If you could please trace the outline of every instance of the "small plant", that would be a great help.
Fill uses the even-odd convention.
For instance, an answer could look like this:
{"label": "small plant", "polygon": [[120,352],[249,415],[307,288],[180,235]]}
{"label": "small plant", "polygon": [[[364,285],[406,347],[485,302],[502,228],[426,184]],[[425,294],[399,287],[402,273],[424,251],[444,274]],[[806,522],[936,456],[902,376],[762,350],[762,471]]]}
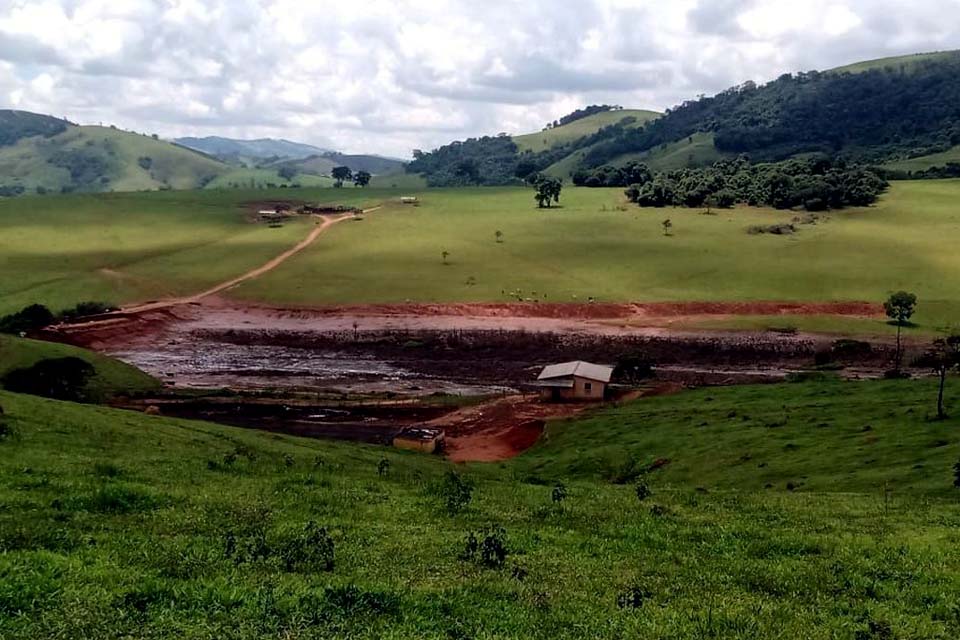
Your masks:
{"label": "small plant", "polygon": [[502,243],[504,234],[501,230],[496,230],[494,236],[495,234],[495,241],[498,243]]}
{"label": "small plant", "polygon": [[662,517],[669,514],[669,510],[665,505],[655,504],[650,507],[650,511],[651,515],[658,517]]}
{"label": "small plant", "polygon": [[621,609],[634,609],[642,607],[643,603],[651,598],[652,594],[647,590],[637,585],[631,585],[617,595],[617,606]]}
{"label": "small plant", "polygon": [[953,487],[960,489],[960,461],[954,464],[953,469],[954,474],[954,478]]}
{"label": "small plant", "polygon": [[459,513],[468,506],[472,499],[473,483],[468,479],[462,477],[453,471],[451,471],[446,474],[440,490],[447,513],[452,516]]}
{"label": "small plant", "polygon": [[668,236],[672,235],[672,231],[673,225],[672,221],[669,219],[665,219],[661,224],[663,231],[663,236]]}
{"label": "small plant", "polygon": [[461,556],[462,560],[475,561],[487,568],[498,569],[504,566],[508,552],[506,544],[506,532],[502,527],[491,526],[477,533],[470,533],[466,539],[464,552]]}
{"label": "small plant", "polygon": [[450,255],[450,252],[446,250],[442,250],[441,254],[442,258],[442,262],[445,266],[449,264],[448,259]]}
{"label": "small plant", "polygon": [[553,487],[551,494],[552,501],[556,504],[560,504],[566,499],[567,495],[567,489],[563,483],[559,483]]}
{"label": "small plant", "polygon": [[321,527],[311,520],[306,525],[301,533],[290,538],[280,545],[278,554],[285,570],[289,572],[312,573],[320,571],[328,572],[333,571],[335,564],[335,543],[325,527]]}
{"label": "small plant", "polygon": [[377,470],[378,476],[382,477],[386,476],[389,470],[390,464],[389,460],[385,458],[381,458],[377,465]]}
{"label": "small plant", "polygon": [[641,479],[636,483],[635,487],[635,491],[638,501],[642,502],[648,498],[652,496],[652,492],[649,486],[645,481]]}
{"label": "small plant", "polygon": [[295,466],[295,458],[291,454],[287,453],[283,455],[284,465],[289,468]]}

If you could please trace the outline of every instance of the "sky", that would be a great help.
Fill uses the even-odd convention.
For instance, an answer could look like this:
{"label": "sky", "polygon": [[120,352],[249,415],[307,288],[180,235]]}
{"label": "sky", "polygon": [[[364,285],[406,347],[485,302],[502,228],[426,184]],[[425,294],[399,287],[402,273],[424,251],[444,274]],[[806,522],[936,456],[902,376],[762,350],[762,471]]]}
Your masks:
{"label": "sky", "polygon": [[245,138],[280,137],[343,151],[409,157],[413,149],[429,149],[465,137],[537,131],[546,123],[587,104],[612,104],[660,111],[702,94],[712,94],[747,80],[763,82],[790,71],[825,69],[861,60],[910,53],[960,48],[960,0],[891,1],[887,0],[419,0],[0,0],[0,106],[62,116],[82,124],[103,123],[163,137],[216,135]]}

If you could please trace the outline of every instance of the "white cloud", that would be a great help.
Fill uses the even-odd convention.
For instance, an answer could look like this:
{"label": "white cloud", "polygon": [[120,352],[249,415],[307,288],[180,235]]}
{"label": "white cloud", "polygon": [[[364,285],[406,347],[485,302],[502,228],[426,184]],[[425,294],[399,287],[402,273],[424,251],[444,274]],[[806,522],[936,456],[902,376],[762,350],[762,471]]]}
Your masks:
{"label": "white cloud", "polygon": [[66,116],[81,122],[103,122],[164,135],[282,136],[344,149],[407,156],[412,148],[430,148],[456,138],[492,133],[538,130],[542,124],[585,104],[606,102],[660,110],[702,93],[712,93],[748,79],[763,81],[788,71],[826,67],[886,55],[960,47],[960,23],[945,18],[960,11],[960,0],[929,0],[925,4],[892,0],[532,0],[520,4],[511,0],[366,0],[360,3],[304,2],[300,0],[0,0],[0,93],[15,107]]}

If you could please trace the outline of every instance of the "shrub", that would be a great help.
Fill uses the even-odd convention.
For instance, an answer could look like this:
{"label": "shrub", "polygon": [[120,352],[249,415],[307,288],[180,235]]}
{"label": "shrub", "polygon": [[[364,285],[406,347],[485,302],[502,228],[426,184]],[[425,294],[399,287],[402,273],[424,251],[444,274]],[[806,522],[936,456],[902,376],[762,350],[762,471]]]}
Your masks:
{"label": "shrub", "polygon": [[650,599],[652,595],[648,590],[636,585],[631,585],[617,595],[617,606],[622,609],[631,608],[640,608],[646,600]]}
{"label": "shrub", "polygon": [[954,464],[953,469],[954,475],[954,479],[953,486],[956,488],[960,488],[960,461]]}
{"label": "shrub", "polygon": [[554,503],[562,503],[566,499],[567,495],[567,489],[563,483],[558,483],[552,490],[551,496]]}
{"label": "shrub", "polygon": [[335,543],[325,527],[321,527],[314,522],[310,520],[301,532],[281,542],[278,551],[278,555],[285,570],[289,572],[310,573],[321,571],[331,572],[334,568],[334,561]]}
{"label": "shrub", "polygon": [[42,328],[54,322],[56,318],[51,311],[45,306],[39,304],[35,304],[27,307],[18,312],[0,317],[0,333],[15,334],[23,333]]}
{"label": "shrub", "polygon": [[498,569],[504,566],[506,558],[509,553],[506,543],[506,532],[502,527],[492,526],[477,533],[470,533],[465,542],[465,549],[461,557],[462,559],[476,562],[487,568]]}
{"label": "shrub", "polygon": [[88,495],[75,498],[68,502],[68,506],[78,510],[104,514],[126,514],[151,510],[159,506],[159,501],[151,494],[139,489],[118,484],[109,484]]}
{"label": "shrub", "polygon": [[377,471],[378,475],[382,477],[387,474],[390,466],[389,460],[385,458],[381,458],[377,465]]}
{"label": "shrub", "polygon": [[342,612],[349,615],[363,615],[367,614],[382,615],[395,615],[399,612],[400,600],[396,595],[384,592],[366,590],[353,585],[327,587],[324,593],[327,601]]}
{"label": "shrub", "polygon": [[648,498],[652,496],[652,491],[649,486],[645,481],[641,479],[636,483],[635,487],[635,491],[638,501],[642,502]]}
{"label": "shrub", "polygon": [[85,360],[74,357],[66,357],[40,360],[31,366],[10,371],[0,381],[3,387],[9,391],[68,401],[81,402],[87,400],[86,383],[96,372],[94,367]]}
{"label": "shrub", "polygon": [[94,474],[101,477],[114,478],[123,474],[123,470],[117,465],[110,463],[104,463],[100,462],[94,464],[93,469]]}
{"label": "shrub", "polygon": [[61,312],[61,316],[67,320],[72,320],[83,317],[103,314],[119,310],[116,306],[106,302],[94,301],[84,301],[77,304],[73,307],[66,309]]}
{"label": "shrub", "polygon": [[442,496],[447,513],[452,516],[460,512],[468,506],[472,499],[472,495],[474,487],[472,482],[468,479],[462,477],[453,471],[449,471],[446,475],[440,489],[441,496]]}

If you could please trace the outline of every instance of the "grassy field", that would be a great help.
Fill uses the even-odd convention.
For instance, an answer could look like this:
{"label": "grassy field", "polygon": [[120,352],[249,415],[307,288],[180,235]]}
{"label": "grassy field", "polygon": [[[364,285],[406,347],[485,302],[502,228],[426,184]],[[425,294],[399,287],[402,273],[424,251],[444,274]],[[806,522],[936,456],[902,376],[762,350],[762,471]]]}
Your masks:
{"label": "grassy field", "polygon": [[[560,209],[537,210],[529,189],[432,190],[421,193],[422,205],[416,208],[390,208],[367,217],[362,223],[336,226],[322,241],[269,275],[243,285],[232,293],[239,298],[284,303],[443,301],[505,301],[519,288],[524,296],[555,302],[596,300],[672,301],[695,300],[883,300],[891,292],[902,288],[916,292],[921,300],[916,322],[936,330],[960,323],[960,258],[953,246],[960,222],[955,203],[960,194],[960,181],[899,182],[874,208],[833,212],[815,225],[802,225],[794,236],[749,235],[749,226],[789,221],[794,213],[744,208],[707,215],[692,209],[650,210],[625,205],[621,190],[565,189]],[[674,235],[665,238],[660,223],[670,217]],[[449,265],[442,264],[441,251],[449,251]],[[502,244],[494,240],[497,229],[504,233]]]}
{"label": "grassy field", "polygon": [[539,132],[516,136],[512,138],[521,152],[526,151],[537,152],[547,150],[559,145],[571,142],[594,133],[603,127],[615,124],[628,117],[636,118],[636,123],[632,126],[639,126],[660,116],[657,112],[643,110],[625,109],[624,110],[603,112],[594,114],[559,127]]}
{"label": "grassy field", "polygon": [[[457,469],[473,485],[472,500],[460,511],[447,512],[444,478],[451,466],[435,458],[368,446],[307,440],[0,393],[5,415],[0,462],[0,636],[11,639],[49,637],[250,638],[811,638],[953,638],[960,619],[955,593],[960,589],[960,511],[949,468],[960,454],[955,433],[960,422],[927,423],[933,386],[925,381],[885,383],[837,383],[713,389],[642,401],[577,422],[552,425],[544,444],[511,462]],[[467,555],[467,537],[488,527],[503,527],[503,565]],[[659,456],[671,462],[641,476],[653,495],[640,502],[634,486],[638,473]],[[564,500],[552,501],[556,481],[564,483]]]}
{"label": "grassy field", "polygon": [[885,164],[884,167],[888,169],[902,171],[920,171],[934,167],[944,166],[949,163],[960,163],[960,146],[955,146],[947,151],[909,159],[892,162]]}
{"label": "grassy field", "polygon": [[697,133],[688,138],[639,154],[626,154],[615,159],[609,163],[618,167],[630,161],[636,161],[643,162],[654,171],[671,171],[685,168],[709,166],[724,158],[725,154],[717,150],[714,144],[714,135],[710,133]]}
{"label": "grassy field", "polygon": [[289,181],[280,177],[276,170],[268,169],[238,168],[231,168],[208,183],[204,188],[209,189],[243,188],[248,189],[265,189],[269,183],[278,187],[282,185],[299,184],[305,187],[332,187],[335,180],[326,176],[307,174],[299,174]]}
{"label": "grassy field", "polygon": [[92,399],[103,400],[115,395],[124,394],[128,395],[155,391],[161,386],[158,381],[136,368],[113,359],[85,350],[62,344],[18,338],[0,334],[0,378],[13,370],[32,366],[40,360],[56,358],[76,357],[84,360],[94,366],[96,373],[88,382],[85,390]]}
{"label": "grassy field", "polygon": [[278,228],[247,222],[251,209],[242,203],[273,198],[289,198],[314,202],[373,202],[360,190],[348,189],[286,190],[240,190],[139,193],[34,197],[0,200],[0,315],[39,301],[57,311],[83,300],[105,300],[116,304],[197,292],[262,264],[300,240],[307,233],[309,221],[295,221]]}

